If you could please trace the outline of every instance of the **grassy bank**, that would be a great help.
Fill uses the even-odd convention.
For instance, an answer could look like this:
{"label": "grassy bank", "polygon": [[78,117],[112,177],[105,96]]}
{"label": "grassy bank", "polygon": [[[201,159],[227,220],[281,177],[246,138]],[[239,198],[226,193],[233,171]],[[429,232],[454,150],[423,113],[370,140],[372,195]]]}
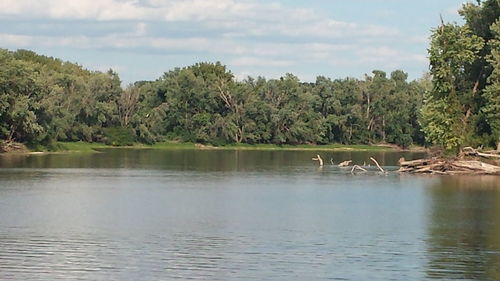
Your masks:
{"label": "grassy bank", "polygon": [[282,150],[299,151],[303,150],[322,151],[392,151],[396,149],[388,146],[366,145],[344,145],[340,144],[318,145],[286,145],[264,144],[257,144],[253,145],[247,144],[232,144],[224,146],[216,147],[207,147],[206,149],[234,150]]}
{"label": "grassy bank", "polygon": [[265,144],[232,144],[221,146],[216,146],[188,143],[166,142],[161,142],[148,147],[159,149],[187,149],[216,150],[265,150],[302,151],[306,150],[315,151],[393,151],[397,149],[391,146],[377,145],[346,145],[340,144],[318,145],[287,145]]}
{"label": "grassy bank", "polygon": [[89,153],[98,152],[103,149],[166,149],[174,150],[185,149],[196,149],[200,147],[192,143],[166,142],[158,143],[151,145],[138,143],[128,146],[115,146],[109,145],[102,143],[77,141],[79,142],[58,142],[48,147],[40,145],[34,146],[29,147],[29,152],[33,153],[36,152],[54,153],[63,152],[70,152]]}
{"label": "grassy bank", "polygon": [[104,149],[116,148],[117,149],[148,149],[171,150],[264,150],[287,151],[380,151],[394,151],[398,148],[385,145],[344,145],[340,144],[318,145],[286,145],[264,144],[233,144],[215,147],[215,146],[191,143],[175,142],[162,142],[151,145],[143,144],[135,144],[131,146],[123,146],[117,147],[101,143],[79,142],[58,142],[49,148],[41,146],[29,147],[29,152],[45,152],[49,153],[62,152],[69,152],[92,153]]}
{"label": "grassy bank", "polygon": [[56,151],[79,152],[95,152],[101,149],[111,147],[102,143],[77,142],[57,142],[57,149]]}

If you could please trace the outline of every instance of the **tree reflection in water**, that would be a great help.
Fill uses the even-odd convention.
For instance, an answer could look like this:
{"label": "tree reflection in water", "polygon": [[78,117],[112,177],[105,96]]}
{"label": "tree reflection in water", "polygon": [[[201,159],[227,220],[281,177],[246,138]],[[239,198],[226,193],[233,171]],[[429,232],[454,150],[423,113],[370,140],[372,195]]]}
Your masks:
{"label": "tree reflection in water", "polygon": [[428,263],[427,276],[431,278],[487,280],[500,280],[500,178],[493,176],[457,176],[455,177],[443,177],[427,189],[430,204],[429,213],[427,245]]}

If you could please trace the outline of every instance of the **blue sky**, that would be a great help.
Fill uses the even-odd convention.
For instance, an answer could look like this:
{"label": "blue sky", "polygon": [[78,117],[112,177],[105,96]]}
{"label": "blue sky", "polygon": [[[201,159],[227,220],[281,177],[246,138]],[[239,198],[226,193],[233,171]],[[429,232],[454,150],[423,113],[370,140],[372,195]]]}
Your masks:
{"label": "blue sky", "polygon": [[89,69],[104,70],[111,68],[118,72],[124,83],[140,80],[154,80],[161,76],[165,71],[203,61],[221,61],[240,79],[250,76],[264,76],[268,78],[277,78],[287,73],[293,73],[304,81],[314,81],[316,76],[322,75],[334,78],[361,77],[375,69],[387,71],[401,69],[409,73],[410,79],[416,79],[428,70],[427,54],[428,40],[431,29],[439,24],[441,14],[445,21],[461,22],[457,11],[464,1],[448,0],[275,0],[268,1],[258,0],[0,0],[0,47],[14,50],[19,48],[30,49],[42,54],[78,63]]}

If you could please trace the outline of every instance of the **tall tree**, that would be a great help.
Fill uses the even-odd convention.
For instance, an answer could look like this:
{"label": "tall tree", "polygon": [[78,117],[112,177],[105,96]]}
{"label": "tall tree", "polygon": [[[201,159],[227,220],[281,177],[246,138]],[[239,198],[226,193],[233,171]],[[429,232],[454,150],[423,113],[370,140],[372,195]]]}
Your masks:
{"label": "tall tree", "polygon": [[466,23],[462,26],[454,24],[443,24],[434,30],[429,51],[431,67],[431,73],[433,77],[433,90],[426,97],[426,102],[422,110],[422,124],[426,137],[429,142],[442,145],[447,148],[459,148],[462,144],[475,145],[494,145],[498,140],[498,109],[498,90],[496,84],[498,69],[497,57],[498,49],[497,43],[499,34],[497,24],[500,14],[500,1],[496,0],[480,1],[476,4],[468,3],[464,5],[460,12]]}
{"label": "tall tree", "polygon": [[488,85],[485,87],[484,96],[486,103],[482,110],[485,116],[486,121],[491,130],[491,136],[492,142],[497,142],[497,150],[500,150],[500,18],[491,27],[491,31],[494,35],[493,39],[489,41],[489,46],[491,49],[491,54],[487,56],[487,60],[493,68],[493,70],[487,81]]}
{"label": "tall tree", "polygon": [[428,94],[422,111],[423,129],[429,142],[442,145],[448,149],[459,148],[464,143],[466,134],[471,127],[469,120],[471,116],[473,104],[471,102],[474,93],[470,84],[466,83],[469,75],[466,71],[473,64],[484,45],[484,41],[476,35],[466,26],[459,26],[455,24],[443,24],[433,32],[429,53],[430,57],[431,73],[433,77],[433,90]]}
{"label": "tall tree", "polygon": [[118,108],[120,123],[121,127],[128,127],[132,117],[136,112],[138,108],[139,98],[140,94],[138,86],[133,85],[129,85],[123,92],[118,99]]}
{"label": "tall tree", "polygon": [[44,132],[43,128],[38,122],[35,112],[38,105],[40,89],[36,82],[35,73],[33,67],[30,63],[13,58],[11,54],[4,50],[0,50],[0,81],[0,137],[9,141],[29,142],[38,140],[38,136]]}

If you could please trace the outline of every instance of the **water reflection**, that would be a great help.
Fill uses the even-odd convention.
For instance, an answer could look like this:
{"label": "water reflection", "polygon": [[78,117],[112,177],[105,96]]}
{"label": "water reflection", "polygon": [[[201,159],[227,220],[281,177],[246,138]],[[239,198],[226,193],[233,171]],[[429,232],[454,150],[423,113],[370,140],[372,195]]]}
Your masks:
{"label": "water reflection", "polygon": [[[310,157],[316,152],[250,151],[182,151],[122,150],[118,149],[96,154],[60,154],[0,157],[0,280],[169,280],[173,279],[226,280],[405,280],[444,279],[499,280],[500,256],[500,183],[497,177],[439,177],[373,173],[353,175],[349,172],[329,165],[320,170]],[[359,165],[374,155],[384,166],[395,165],[401,153],[322,153],[324,159],[334,158],[336,163],[352,158]],[[420,155],[404,155],[408,160]]]}
{"label": "water reflection", "polygon": [[343,152],[313,151],[228,151],[206,150],[162,150],[144,149],[140,150],[128,149],[106,149],[99,153],[84,154],[74,153],[63,153],[39,155],[0,155],[0,167],[17,168],[122,168],[149,169],[162,169],[208,171],[239,171],[275,169],[283,166],[288,167],[295,165],[315,165],[310,157],[320,154],[325,160],[327,167],[333,161],[337,164],[345,160],[353,160],[353,164],[363,165],[364,163],[371,164],[370,157],[375,157],[381,165],[389,166],[396,165],[399,158],[412,159],[422,157],[423,153],[397,152],[354,152],[349,151]]}
{"label": "water reflection", "polygon": [[460,177],[440,177],[438,182],[426,189],[429,197],[430,210],[428,227],[429,235],[427,243],[428,251],[428,263],[427,276],[431,278],[483,280],[500,280],[500,180],[494,176],[462,176]]}

